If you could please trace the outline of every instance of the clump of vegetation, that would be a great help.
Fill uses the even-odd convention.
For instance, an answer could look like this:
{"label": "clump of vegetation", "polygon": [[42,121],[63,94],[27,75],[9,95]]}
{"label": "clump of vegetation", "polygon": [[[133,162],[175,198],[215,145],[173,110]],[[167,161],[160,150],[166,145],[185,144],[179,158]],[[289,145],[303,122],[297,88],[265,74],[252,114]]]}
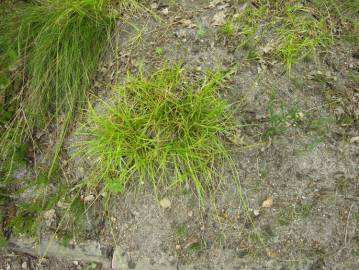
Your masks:
{"label": "clump of vegetation", "polygon": [[285,11],[286,13],[282,20],[282,25],[278,28],[277,33],[279,37],[279,45],[276,52],[285,62],[290,72],[293,65],[301,59],[305,59],[307,57],[311,57],[315,52],[317,48],[324,48],[332,43],[332,34],[326,22],[326,17],[317,14],[317,10],[309,7],[299,6],[300,5],[292,7],[288,6]]}
{"label": "clump of vegetation", "polygon": [[236,45],[247,50],[249,59],[257,59],[260,54],[272,54],[276,56],[287,65],[289,72],[294,64],[301,60],[311,58],[317,50],[324,49],[333,43],[335,36],[340,36],[343,29],[349,25],[358,28],[351,16],[357,15],[358,7],[357,1],[352,1],[348,0],[344,1],[325,1],[321,0],[302,2],[304,1],[291,1],[284,3],[281,1],[267,1],[258,0],[243,6],[243,10],[229,18],[223,26],[220,33]]}
{"label": "clump of vegetation", "polygon": [[131,187],[139,187],[148,181],[153,185],[155,192],[167,190],[186,185],[195,189],[196,193],[201,199],[207,190],[218,185],[216,169],[221,160],[228,158],[228,153],[223,138],[233,127],[229,105],[219,97],[218,91],[225,79],[225,74],[219,73],[211,73],[203,78],[189,73],[178,66],[159,70],[148,78],[142,75],[136,76],[129,75],[127,82],[114,88],[114,96],[110,102],[101,101],[97,108],[90,108],[88,121],[79,134],[86,139],[78,144],[78,154],[89,158],[93,162],[88,184],[97,186],[101,181],[109,191],[120,192]]}
{"label": "clump of vegetation", "polygon": [[[5,26],[2,30],[3,59],[9,59],[9,53],[17,52],[16,57],[23,67],[23,87],[12,88],[6,87],[10,83],[3,84],[4,95],[15,97],[18,107],[1,139],[1,150],[3,156],[9,155],[9,146],[21,144],[30,138],[35,131],[50,126],[56,127],[56,144],[53,151],[54,156],[58,155],[64,137],[76,112],[86,98],[90,83],[105,47],[109,43],[110,33],[114,26],[114,19],[109,10],[109,0],[47,0],[28,4],[23,4],[5,16]],[[15,150],[11,149],[11,153]]]}
{"label": "clump of vegetation", "polygon": [[[117,8],[118,14],[112,7],[109,0],[43,0],[14,3],[10,1],[0,2],[0,15],[1,19],[0,30],[0,188],[4,189],[5,194],[16,198],[18,194],[29,188],[35,188],[34,194],[35,198],[25,203],[17,203],[17,213],[9,219],[8,226],[17,234],[37,235],[43,212],[53,208],[58,201],[67,194],[70,188],[64,188],[58,180],[56,162],[62,147],[63,141],[77,113],[86,101],[91,82],[98,67],[101,56],[110,42],[111,32],[114,28],[116,19],[125,11],[131,12],[136,6],[137,1],[133,0],[119,1]],[[36,133],[46,130],[54,135],[51,144],[46,153],[51,161],[50,168],[44,166],[45,176],[34,179],[14,179],[12,172],[29,162],[29,153],[36,150]],[[56,190],[49,190],[50,180],[56,182]],[[37,166],[37,172],[42,173],[42,167]]]}

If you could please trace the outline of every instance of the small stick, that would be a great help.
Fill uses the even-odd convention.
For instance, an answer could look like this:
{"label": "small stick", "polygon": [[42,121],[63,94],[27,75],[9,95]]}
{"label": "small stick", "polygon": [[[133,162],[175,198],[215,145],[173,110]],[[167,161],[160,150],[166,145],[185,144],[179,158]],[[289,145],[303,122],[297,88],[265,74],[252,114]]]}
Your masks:
{"label": "small stick", "polygon": [[347,238],[348,230],[349,220],[351,212],[352,209],[354,205],[352,204],[349,210],[347,218],[346,226],[345,231],[344,246],[345,247],[347,243]]}

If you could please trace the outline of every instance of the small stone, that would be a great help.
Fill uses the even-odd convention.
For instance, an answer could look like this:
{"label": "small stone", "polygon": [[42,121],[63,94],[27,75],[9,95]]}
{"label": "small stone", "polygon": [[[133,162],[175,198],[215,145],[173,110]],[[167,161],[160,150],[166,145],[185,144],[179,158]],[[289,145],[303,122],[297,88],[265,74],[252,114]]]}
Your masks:
{"label": "small stone", "polygon": [[117,221],[116,217],[111,217],[110,220],[115,223],[116,221],[117,223]]}
{"label": "small stone", "polygon": [[21,266],[23,270],[24,269],[27,269],[27,262],[23,262]]}
{"label": "small stone", "polygon": [[193,217],[193,211],[189,211],[188,214],[189,217]]}
{"label": "small stone", "polygon": [[256,217],[259,216],[260,213],[258,209],[254,209],[253,211],[253,215]]}
{"label": "small stone", "polygon": [[178,243],[175,248],[177,249],[175,250],[180,250],[181,248],[181,247]]}
{"label": "small stone", "polygon": [[296,117],[301,120],[305,119],[304,118],[304,113],[302,112],[298,112],[297,114],[296,112]]}
{"label": "small stone", "polygon": [[169,11],[168,8],[165,8],[161,10],[161,13],[164,15],[168,15]]}
{"label": "small stone", "polygon": [[357,137],[353,137],[350,139],[350,143],[352,144],[355,143],[359,143],[359,136],[355,136]]}
{"label": "small stone", "polygon": [[77,261],[73,261],[73,264],[77,266],[78,264],[79,266],[79,262]]}
{"label": "small stone", "polygon": [[155,2],[153,3],[151,3],[150,6],[152,9],[157,9],[158,8],[158,4]]}
{"label": "small stone", "polygon": [[161,207],[167,209],[165,208],[170,208],[171,206],[171,202],[168,198],[164,198],[160,201],[160,205]]}
{"label": "small stone", "polygon": [[180,29],[174,32],[174,33],[176,37],[183,39],[186,37],[187,33],[185,29]]}

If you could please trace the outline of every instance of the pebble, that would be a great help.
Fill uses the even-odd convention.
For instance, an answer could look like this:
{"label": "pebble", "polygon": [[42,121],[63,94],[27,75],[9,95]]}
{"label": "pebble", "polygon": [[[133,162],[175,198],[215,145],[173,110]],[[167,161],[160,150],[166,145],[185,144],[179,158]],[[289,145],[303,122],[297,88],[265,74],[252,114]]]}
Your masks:
{"label": "pebble", "polygon": [[85,197],[84,196],[84,200],[85,204],[87,202],[92,202],[95,198],[95,196],[91,194],[89,195]]}
{"label": "pebble", "polygon": [[23,262],[21,266],[23,270],[24,269],[27,269],[27,262]]}
{"label": "pebble", "polygon": [[353,137],[350,139],[350,143],[359,143],[359,136],[355,136],[357,137]]}
{"label": "pebble", "polygon": [[161,10],[161,13],[164,15],[168,15],[169,11],[168,8],[165,8]]}
{"label": "pebble", "polygon": [[167,209],[165,208],[170,208],[171,206],[171,202],[168,198],[164,198],[160,201],[160,205],[161,207]]}
{"label": "pebble", "polygon": [[150,7],[153,9],[157,9],[158,8],[158,4],[154,2],[155,3],[151,3]]}

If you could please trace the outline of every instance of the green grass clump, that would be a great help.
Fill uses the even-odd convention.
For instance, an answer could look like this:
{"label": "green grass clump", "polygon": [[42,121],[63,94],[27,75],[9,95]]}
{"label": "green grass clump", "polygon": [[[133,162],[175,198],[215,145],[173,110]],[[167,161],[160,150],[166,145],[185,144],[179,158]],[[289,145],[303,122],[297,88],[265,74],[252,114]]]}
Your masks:
{"label": "green grass clump", "polygon": [[281,27],[278,28],[277,32],[279,39],[279,45],[276,52],[285,63],[290,71],[293,65],[300,60],[314,55],[317,48],[324,48],[332,44],[333,39],[332,38],[331,32],[326,22],[326,17],[319,15],[315,9],[298,6],[289,7],[289,5],[286,10],[286,14],[283,18]]}
{"label": "green grass clump", "polygon": [[271,1],[261,0],[245,4],[240,12],[230,17],[220,30],[221,34],[237,46],[247,50],[249,59],[256,59],[262,54],[267,55],[272,55],[276,57],[286,64],[289,72],[291,71],[293,65],[302,60],[309,59],[319,51],[323,50],[334,43],[335,38],[347,36],[354,40],[354,32],[357,31],[358,1],[347,0],[343,1],[332,0],[328,1],[324,0],[307,1],[305,4],[303,1],[296,0],[284,2],[279,0]]}
{"label": "green grass clump", "polygon": [[32,121],[39,122],[46,120],[51,116],[73,111],[77,102],[84,99],[92,74],[97,66],[99,58],[108,40],[108,35],[113,23],[112,19],[108,16],[106,8],[105,1],[86,0],[68,0],[56,1],[46,1],[39,5],[31,5],[19,11],[17,15],[20,19],[20,23],[17,28],[17,39],[19,43],[20,54],[25,57],[27,71],[30,77],[30,84],[31,92],[26,110]]}
{"label": "green grass clump", "polygon": [[129,77],[126,83],[114,88],[114,95],[110,102],[100,101],[98,108],[90,108],[88,121],[80,135],[88,138],[78,144],[78,154],[88,158],[93,161],[89,184],[97,186],[101,181],[109,191],[121,192],[130,187],[139,187],[147,182],[152,184],[156,193],[160,190],[165,192],[172,188],[186,185],[194,189],[201,199],[208,189],[218,185],[216,173],[221,160],[228,159],[228,153],[222,137],[231,131],[232,123],[228,104],[220,98],[218,92],[225,78],[225,74],[219,73],[209,74],[203,78],[189,73],[178,67],[167,69],[162,69],[147,78],[142,75]]}
{"label": "green grass clump", "polygon": [[[13,44],[7,51],[16,51],[23,67],[23,74],[24,87],[17,89],[5,89],[5,95],[16,96],[16,100],[20,102],[19,108],[14,117],[12,123],[2,137],[1,144],[2,154],[6,153],[9,145],[23,142],[29,139],[35,130],[52,126],[56,126],[56,142],[53,151],[55,157],[58,153],[64,137],[81,103],[85,101],[93,76],[105,47],[109,43],[110,33],[114,26],[115,21],[109,10],[109,1],[105,0],[45,0],[27,4],[21,4],[4,18],[6,27],[2,30],[2,44]],[[16,93],[8,93],[13,90]]]}

